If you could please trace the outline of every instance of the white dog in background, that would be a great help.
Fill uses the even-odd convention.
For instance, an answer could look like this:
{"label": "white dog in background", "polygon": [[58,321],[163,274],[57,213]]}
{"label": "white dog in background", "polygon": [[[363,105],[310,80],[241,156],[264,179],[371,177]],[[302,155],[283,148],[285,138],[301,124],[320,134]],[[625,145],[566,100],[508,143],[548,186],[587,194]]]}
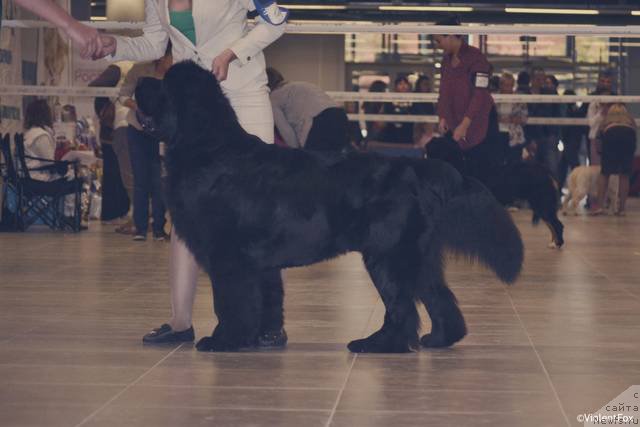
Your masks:
{"label": "white dog in background", "polygon": [[[570,213],[577,215],[577,206],[586,196],[590,196],[594,201],[597,196],[597,184],[601,169],[601,166],[580,166],[573,169],[568,178],[567,183],[569,192],[565,197],[563,203],[563,214],[566,215]],[[618,176],[610,176],[607,194],[607,203],[604,205],[609,207],[609,211],[616,208],[618,197]]]}

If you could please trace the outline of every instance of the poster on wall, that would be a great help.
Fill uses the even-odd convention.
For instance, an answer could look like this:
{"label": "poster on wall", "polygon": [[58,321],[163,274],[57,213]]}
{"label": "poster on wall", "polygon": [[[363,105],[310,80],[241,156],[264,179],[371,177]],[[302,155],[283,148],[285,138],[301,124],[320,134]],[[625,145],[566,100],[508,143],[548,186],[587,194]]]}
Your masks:
{"label": "poster on wall", "polygon": [[[16,29],[6,28],[0,29],[0,86],[22,84],[22,59],[21,50],[20,31]],[[5,133],[13,133],[22,131],[22,99],[18,96],[0,96],[0,132]],[[15,7],[9,7],[9,3],[5,0],[3,0],[2,15],[2,19],[14,19],[15,11]]]}

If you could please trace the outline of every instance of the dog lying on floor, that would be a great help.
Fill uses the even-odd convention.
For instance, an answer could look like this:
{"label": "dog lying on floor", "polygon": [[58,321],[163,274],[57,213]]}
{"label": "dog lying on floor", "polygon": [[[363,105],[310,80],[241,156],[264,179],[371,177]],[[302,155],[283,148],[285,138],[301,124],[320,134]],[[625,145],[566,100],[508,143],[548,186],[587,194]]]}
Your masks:
{"label": "dog lying on floor", "polygon": [[[280,271],[284,268],[308,265],[352,251],[361,251],[365,266],[387,310],[381,329],[368,337],[350,342],[348,348],[353,352],[397,353],[415,350],[420,342],[424,347],[450,347],[467,333],[464,319],[444,279],[443,252],[445,248],[478,259],[492,269],[503,282],[512,283],[518,276],[524,259],[521,236],[508,213],[479,182],[465,178],[444,162],[415,159],[388,159],[373,155],[312,153],[269,145],[243,130],[213,75],[190,61],[174,64],[162,81],[143,78],[135,91],[145,130],[163,136],[167,142],[168,204],[176,232],[186,243],[211,280],[218,323],[211,336],[197,342],[198,351],[231,351],[258,346],[261,337],[283,332],[283,287]],[[418,339],[419,317],[415,302],[425,304],[432,322],[432,332]]]}
{"label": "dog lying on floor", "polygon": [[[601,166],[579,166],[573,169],[567,179],[567,185],[569,192],[565,197],[563,203],[563,214],[566,215],[570,214],[577,215],[577,209],[578,205],[586,196],[590,196],[594,201],[597,197],[598,188],[597,184],[601,169]],[[610,211],[613,211],[617,203],[618,197],[618,188],[619,182],[617,176],[611,176],[609,180],[606,205],[608,205]]]}
{"label": "dog lying on floor", "polygon": [[[558,218],[557,214],[559,203],[559,188],[557,183],[550,172],[542,166],[531,162],[516,162],[518,163],[506,164],[492,169],[489,176],[484,178],[484,183],[503,206],[510,205],[517,201],[527,201],[533,212],[532,222],[536,224],[541,220],[546,224],[551,233],[550,248],[560,248],[564,243],[563,232],[565,227]],[[460,172],[464,174],[466,168],[464,154],[455,141],[449,136],[433,138],[427,145],[426,149],[428,158],[444,160],[451,164]]]}

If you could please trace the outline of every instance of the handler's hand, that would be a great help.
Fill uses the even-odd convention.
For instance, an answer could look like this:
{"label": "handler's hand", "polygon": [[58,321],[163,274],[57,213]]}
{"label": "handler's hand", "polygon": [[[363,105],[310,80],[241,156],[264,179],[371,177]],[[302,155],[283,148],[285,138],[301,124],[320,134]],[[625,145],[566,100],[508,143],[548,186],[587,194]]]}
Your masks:
{"label": "handler's hand", "polygon": [[227,49],[224,51],[213,60],[212,67],[212,72],[220,83],[227,79],[229,66],[230,62],[236,59],[237,57],[233,51],[229,49]]}
{"label": "handler's hand", "polygon": [[100,37],[101,48],[92,54],[92,59],[96,60],[101,59],[109,55],[113,55],[117,49],[117,40],[112,36],[102,34]]}
{"label": "handler's hand", "polygon": [[66,27],[61,29],[63,33],[71,39],[75,43],[79,50],[80,56],[84,59],[91,59],[98,51],[102,50],[102,41],[98,32],[96,29],[83,24],[74,20]]}
{"label": "handler's hand", "polygon": [[446,134],[449,130],[449,129],[446,123],[445,119],[441,118],[438,125],[438,130],[441,135],[442,135]]}
{"label": "handler's hand", "polygon": [[468,128],[462,124],[461,124],[454,130],[453,134],[453,138],[456,142],[460,142],[462,140],[466,139],[467,130]]}

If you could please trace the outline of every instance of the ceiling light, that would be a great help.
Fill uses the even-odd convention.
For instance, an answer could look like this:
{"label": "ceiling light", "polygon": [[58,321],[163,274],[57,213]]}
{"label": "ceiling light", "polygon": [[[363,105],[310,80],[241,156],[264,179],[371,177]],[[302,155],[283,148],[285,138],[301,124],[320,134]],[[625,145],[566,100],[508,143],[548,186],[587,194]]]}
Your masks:
{"label": "ceiling light", "polygon": [[589,15],[595,15],[599,14],[599,11],[591,9],[566,9],[544,8],[519,8],[507,7],[504,12],[511,13],[521,13],[544,14],[566,14]]}
{"label": "ceiling light", "polygon": [[470,7],[456,7],[434,6],[379,6],[378,9],[382,11],[423,11],[446,12],[472,12],[474,8]]}
{"label": "ceiling light", "polygon": [[283,4],[279,4],[281,7],[292,10],[346,10],[347,7],[343,5],[297,5]]}

